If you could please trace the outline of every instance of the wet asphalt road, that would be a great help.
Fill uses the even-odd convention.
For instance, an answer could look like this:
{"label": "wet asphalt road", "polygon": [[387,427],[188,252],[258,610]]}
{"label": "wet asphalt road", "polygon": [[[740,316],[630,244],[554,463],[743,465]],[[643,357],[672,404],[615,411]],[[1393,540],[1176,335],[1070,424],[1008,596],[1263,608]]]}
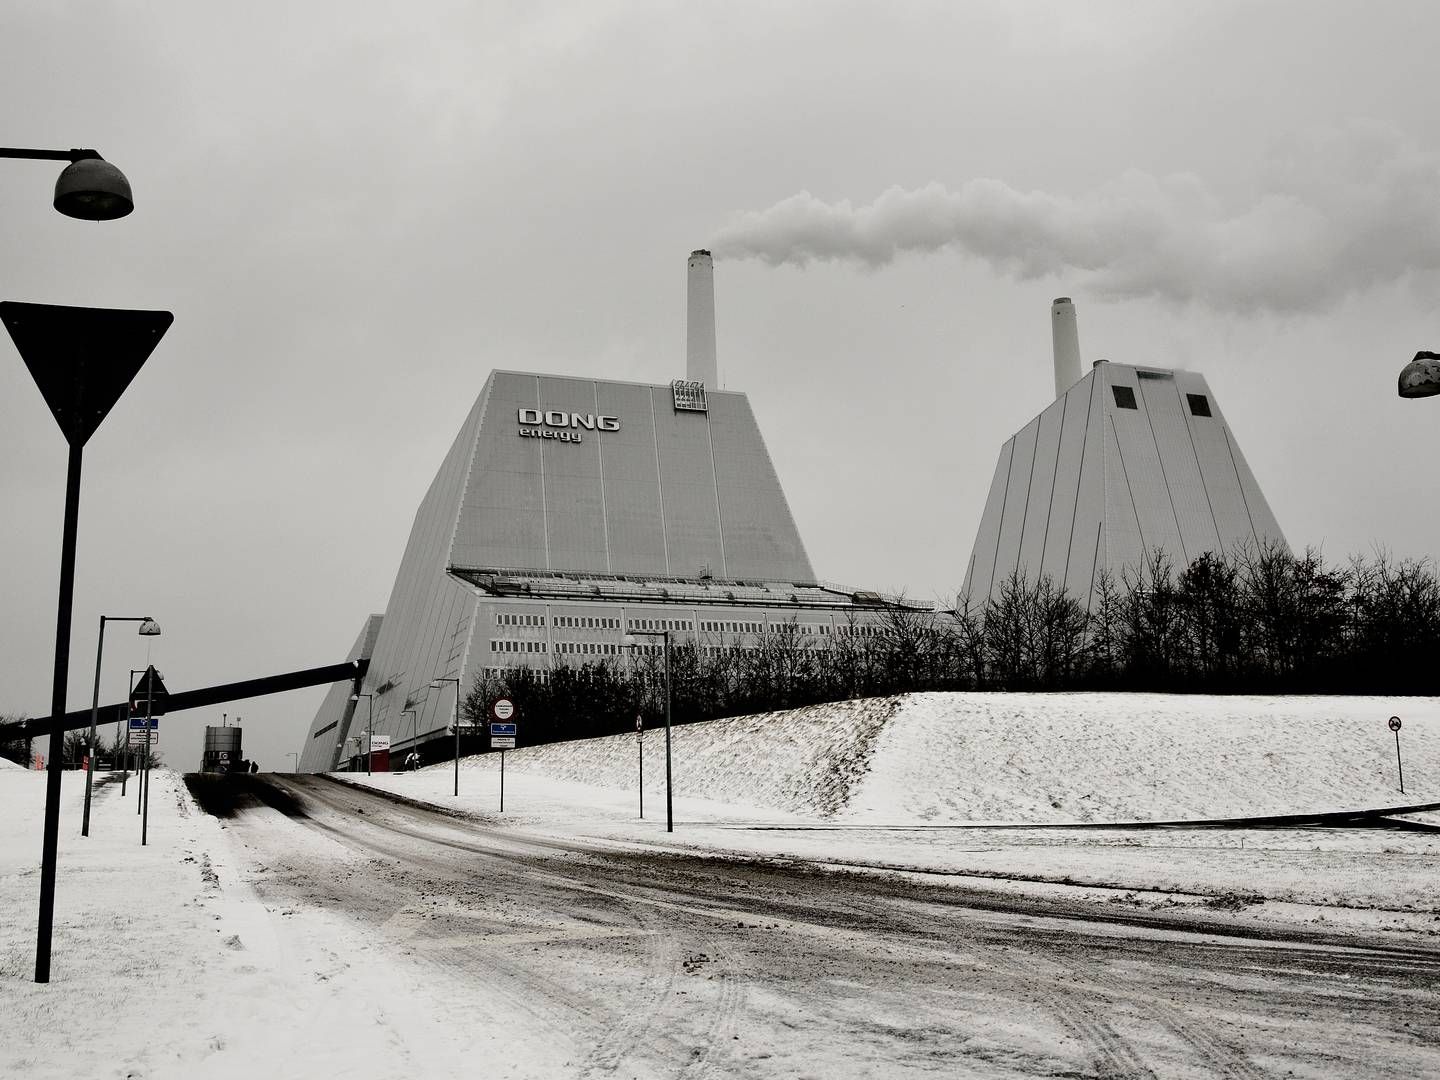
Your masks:
{"label": "wet asphalt road", "polygon": [[[795,861],[738,859],[620,850],[589,841],[560,841],[499,820],[454,817],[312,776],[255,777],[241,794],[216,805],[265,868],[254,882],[269,907],[311,905],[342,913],[394,948],[397,961],[427,969],[447,994],[499,995],[527,1021],[515,1037],[551,1039],[571,1076],[860,1077],[1387,1077],[1440,1075],[1440,951],[1429,944],[1286,928],[1259,935],[1250,924],[1120,904],[1031,900],[887,876],[838,872]],[[335,842],[296,844],[297,828]]]}

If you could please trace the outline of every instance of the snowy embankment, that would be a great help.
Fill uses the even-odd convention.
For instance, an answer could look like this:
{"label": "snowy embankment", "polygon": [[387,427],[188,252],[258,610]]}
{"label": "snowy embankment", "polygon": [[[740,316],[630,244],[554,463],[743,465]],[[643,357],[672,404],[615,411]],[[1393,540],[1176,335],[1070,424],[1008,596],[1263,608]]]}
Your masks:
{"label": "snowy embankment", "polygon": [[[738,810],[773,811],[847,823],[1107,822],[1320,812],[1440,801],[1440,704],[1431,698],[1235,697],[1141,694],[927,694],[839,703],[675,727],[672,732],[675,788],[686,796],[732,805]],[[626,735],[511,751],[507,767],[554,779],[633,791],[637,768],[636,736]],[[655,797],[663,792],[663,730],[644,734],[646,791]],[[1394,736],[1385,723],[1394,714],[1401,714],[1406,793],[1398,791]],[[465,759],[466,769],[495,769],[496,754]]]}

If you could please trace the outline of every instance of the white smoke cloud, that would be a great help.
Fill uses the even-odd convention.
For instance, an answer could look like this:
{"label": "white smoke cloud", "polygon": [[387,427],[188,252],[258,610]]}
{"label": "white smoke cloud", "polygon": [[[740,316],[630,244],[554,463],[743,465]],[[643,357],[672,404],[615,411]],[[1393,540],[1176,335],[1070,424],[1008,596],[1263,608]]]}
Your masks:
{"label": "white smoke cloud", "polygon": [[1358,291],[1440,268],[1440,156],[1415,150],[1398,133],[1372,126],[1356,126],[1279,145],[1261,164],[1256,195],[1230,207],[1193,174],[1158,176],[1132,170],[1089,194],[1077,196],[1017,190],[997,179],[975,178],[952,190],[936,182],[914,190],[891,187],[868,205],[823,201],[803,191],[761,211],[738,214],[713,240],[716,257],[759,259],[774,265],[842,260],[879,268],[906,254],[951,251],[967,254],[1020,281],[1057,276],[1092,295],[1119,298],[1154,297],[1226,310],[1291,312],[1322,307]]}

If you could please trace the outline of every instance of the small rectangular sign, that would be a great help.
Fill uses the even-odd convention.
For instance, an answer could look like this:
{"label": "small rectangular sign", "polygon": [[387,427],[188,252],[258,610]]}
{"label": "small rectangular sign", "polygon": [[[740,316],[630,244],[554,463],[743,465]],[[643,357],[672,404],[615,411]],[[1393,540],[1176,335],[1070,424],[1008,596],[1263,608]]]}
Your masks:
{"label": "small rectangular sign", "polygon": [[498,722],[490,723],[490,734],[493,736],[515,736],[517,733],[517,725],[513,722],[506,723]]}
{"label": "small rectangular sign", "polygon": [[389,750],[391,745],[391,736],[388,734],[375,734],[370,737],[370,745],[371,751]]}
{"label": "small rectangular sign", "polygon": [[[143,733],[147,725],[147,717],[133,717],[128,720],[129,729],[133,732],[138,731]],[[153,716],[148,719],[148,725],[152,731],[158,731],[160,717]]]}
{"label": "small rectangular sign", "polygon": [[[129,745],[134,746],[145,746],[147,739],[146,733],[143,729],[139,731],[130,731],[128,737]],[[158,731],[153,731],[149,733],[149,746],[154,747],[159,746],[160,740]]]}
{"label": "small rectangular sign", "polygon": [[503,750],[514,749],[516,741],[515,736],[498,736],[492,735],[490,741],[492,749]]}

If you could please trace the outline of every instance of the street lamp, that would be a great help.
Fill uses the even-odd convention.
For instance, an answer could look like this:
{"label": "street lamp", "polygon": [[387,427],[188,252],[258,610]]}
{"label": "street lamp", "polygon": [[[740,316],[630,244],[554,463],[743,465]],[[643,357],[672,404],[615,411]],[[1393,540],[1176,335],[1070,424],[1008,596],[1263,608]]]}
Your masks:
{"label": "street lamp", "polygon": [[85,790],[82,820],[82,836],[88,837],[91,810],[92,782],[95,759],[96,727],[98,715],[98,689],[100,678],[105,628],[107,621],[124,621],[141,623],[137,631],[140,636],[159,636],[161,632],[159,625],[150,617],[117,617],[101,615],[100,619],[95,676],[92,700],[92,717],[88,739],[89,755],[89,765],[86,772]]}
{"label": "street lamp", "polygon": [[452,710],[452,725],[454,732],[454,797],[458,797],[459,789],[460,731],[458,720],[458,711],[461,681],[457,678],[446,677],[431,679],[430,688],[442,688],[445,683],[453,683],[455,687],[455,699]]}
{"label": "street lamp", "polygon": [[1423,350],[1417,352],[1412,360],[1402,370],[1398,379],[1398,394],[1403,398],[1417,398],[1433,396],[1440,394],[1440,354]]}
{"label": "street lamp", "polygon": [[362,697],[367,700],[367,727],[362,733],[366,736],[365,749],[367,768],[367,775],[371,775],[371,759],[373,752],[372,746],[373,730],[373,693],[357,693],[351,694],[350,701],[357,702]]}
{"label": "street lamp", "polygon": [[634,651],[640,645],[635,639],[640,636],[664,638],[665,715],[666,787],[666,832],[673,832],[673,823],[671,749],[671,722],[672,700],[671,675],[671,634],[669,630],[652,631],[632,630],[623,635],[623,646]]}
{"label": "street lamp", "polygon": [[127,215],[133,211],[133,199],[129,182],[120,170],[105,160],[93,149],[50,150],[15,148],[0,148],[0,158],[65,161],[70,163],[61,173],[56,184],[53,205],[58,212],[76,219],[96,221],[113,220]]}

